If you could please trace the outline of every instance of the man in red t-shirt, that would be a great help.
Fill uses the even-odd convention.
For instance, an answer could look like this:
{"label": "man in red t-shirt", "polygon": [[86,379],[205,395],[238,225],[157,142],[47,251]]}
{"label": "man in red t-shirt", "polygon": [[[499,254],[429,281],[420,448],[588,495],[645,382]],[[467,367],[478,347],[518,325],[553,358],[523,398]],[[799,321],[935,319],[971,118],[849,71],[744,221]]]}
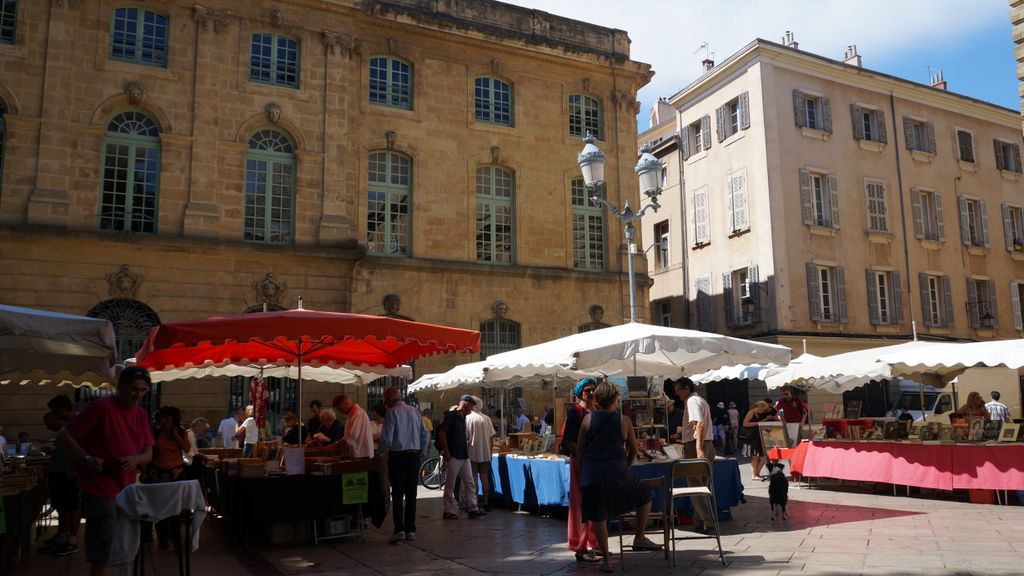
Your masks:
{"label": "man in red t-shirt", "polygon": [[90,575],[97,576],[108,574],[110,546],[113,540],[115,519],[115,497],[126,486],[136,482],[138,472],[151,460],[154,441],[147,414],[138,405],[151,387],[151,379],[145,368],[131,365],[122,372],[117,382],[117,394],[103,398],[86,407],[81,413],[74,417],[58,435],[56,440],[70,449],[80,464],[78,480],[82,499],[83,515],[86,519],[85,545],[87,561],[91,563]]}
{"label": "man in red t-shirt", "polygon": [[794,396],[792,388],[787,384],[782,387],[783,396],[775,403],[775,408],[782,412],[782,419],[787,425],[787,430],[791,444],[799,440],[800,425],[806,423],[809,412],[807,404],[802,400]]}

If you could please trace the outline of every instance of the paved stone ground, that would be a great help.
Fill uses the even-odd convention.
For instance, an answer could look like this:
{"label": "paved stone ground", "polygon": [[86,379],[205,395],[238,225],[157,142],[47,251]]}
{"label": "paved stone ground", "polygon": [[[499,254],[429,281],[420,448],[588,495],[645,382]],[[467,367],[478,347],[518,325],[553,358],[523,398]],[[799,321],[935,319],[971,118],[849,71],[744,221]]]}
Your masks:
{"label": "paved stone ground", "polygon": [[[719,563],[713,540],[679,542],[675,566],[670,569],[660,552],[628,553],[625,557],[626,574],[735,574],[772,576],[795,575],[1024,574],[1020,558],[1024,551],[1024,507],[984,505],[941,499],[893,496],[889,486],[876,493],[860,488],[791,486],[789,520],[772,522],[768,514],[767,483],[745,481],[748,502],[733,509],[733,520],[722,523],[726,568]],[[483,520],[441,520],[441,493],[421,489],[417,541],[393,546],[385,543],[390,531],[389,518],[382,531],[368,530],[366,543],[342,540],[299,546],[271,546],[245,554],[226,545],[223,530],[209,522],[204,530],[201,548],[192,558],[194,576],[341,574],[348,576],[405,575],[600,575],[596,565],[577,564],[565,545],[565,526],[563,520],[496,509]],[[83,554],[58,559],[33,553],[15,568],[14,576],[88,573]],[[153,551],[147,574],[161,576],[178,573],[173,553]],[[749,479],[749,465],[741,465],[741,475]],[[619,556],[615,553],[615,570],[620,569]],[[617,541],[612,538],[612,551],[617,551]],[[658,542],[661,534],[650,534]]]}

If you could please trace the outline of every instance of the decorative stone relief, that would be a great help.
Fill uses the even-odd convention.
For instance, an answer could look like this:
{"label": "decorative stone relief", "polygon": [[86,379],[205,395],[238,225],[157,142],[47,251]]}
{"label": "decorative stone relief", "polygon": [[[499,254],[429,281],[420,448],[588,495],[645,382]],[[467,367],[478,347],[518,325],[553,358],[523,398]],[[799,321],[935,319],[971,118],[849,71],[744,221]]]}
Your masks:
{"label": "decorative stone relief", "polygon": [[492,164],[500,164],[501,151],[499,146],[495,145],[490,148],[490,151]]}
{"label": "decorative stone relief", "polygon": [[111,298],[135,299],[135,295],[139,286],[142,281],[142,277],[131,272],[128,265],[122,265],[118,272],[109,274],[105,277],[109,285],[109,293]]}
{"label": "decorative stone relief", "polygon": [[590,91],[591,85],[591,81],[589,77],[584,77],[581,82],[583,91]]}
{"label": "decorative stone relief", "polygon": [[340,51],[342,55],[349,57],[350,59],[355,55],[361,55],[361,48],[362,44],[360,40],[346,34],[324,29],[321,35],[321,41],[324,46],[328,48],[332,55]]}
{"label": "decorative stone relief", "polygon": [[509,306],[504,300],[498,299],[493,302],[491,308],[493,313],[495,317],[504,319],[506,317],[509,311]]}
{"label": "decorative stone relief", "polygon": [[491,69],[491,73],[495,75],[500,75],[501,61],[497,59],[493,59],[490,61]]}
{"label": "decorative stone relief", "polygon": [[203,30],[208,30],[209,23],[213,21],[213,28],[215,33],[226,27],[230,23],[232,14],[231,10],[226,8],[222,9],[207,8],[197,4],[193,5],[193,17],[195,22],[200,25]]}
{"label": "decorative stone relief", "polygon": [[384,316],[407,320],[411,320],[413,319],[400,313],[401,299],[399,295],[394,293],[390,293],[384,296],[382,303],[385,312]]}
{"label": "decorative stone relief", "polygon": [[280,106],[275,103],[268,103],[265,107],[265,114],[268,120],[274,124],[278,123],[281,117],[282,112]]}
{"label": "decorative stone relief", "polygon": [[531,21],[533,35],[545,38],[550,37],[550,23],[548,19],[542,15],[535,12],[532,15],[532,23]]}
{"label": "decorative stone relief", "polygon": [[274,27],[279,28],[284,25],[284,14],[282,10],[278,9],[271,10],[271,22]]}
{"label": "decorative stone relief", "polygon": [[145,92],[143,86],[137,82],[130,82],[125,86],[125,90],[124,92],[130,105],[135,106],[140,106],[145,98]]}
{"label": "decorative stone relief", "polygon": [[386,144],[387,149],[394,149],[397,137],[397,132],[393,130],[388,130],[385,132]]}
{"label": "decorative stone relief", "polygon": [[595,304],[589,307],[588,312],[592,322],[599,323],[603,321],[604,309],[600,304]]}
{"label": "decorative stone relief", "polygon": [[395,37],[390,37],[387,39],[388,51],[391,53],[395,53],[398,48],[398,39]]}
{"label": "decorative stone relief", "polygon": [[276,279],[273,274],[268,272],[263,278],[254,282],[253,287],[255,290],[257,303],[265,303],[271,305],[279,306],[285,287],[285,286]]}

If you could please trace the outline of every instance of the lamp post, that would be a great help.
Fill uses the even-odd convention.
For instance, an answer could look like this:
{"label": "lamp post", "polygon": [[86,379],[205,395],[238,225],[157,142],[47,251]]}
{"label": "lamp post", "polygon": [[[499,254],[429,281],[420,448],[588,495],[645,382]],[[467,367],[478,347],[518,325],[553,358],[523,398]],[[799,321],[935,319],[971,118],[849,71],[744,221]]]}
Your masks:
{"label": "lamp post", "polygon": [[630,308],[630,322],[637,322],[636,289],[633,261],[634,245],[634,221],[641,219],[648,209],[658,210],[660,206],[657,199],[661,192],[660,175],[663,163],[651,154],[649,146],[644,146],[637,164],[634,169],[640,180],[640,189],[651,202],[638,211],[634,211],[627,200],[622,209],[616,208],[604,198],[602,193],[606,188],[604,173],[606,156],[594,143],[594,138],[589,132],[584,140],[585,146],[577,158],[591,202],[606,207],[612,215],[624,222],[624,230],[627,243]]}

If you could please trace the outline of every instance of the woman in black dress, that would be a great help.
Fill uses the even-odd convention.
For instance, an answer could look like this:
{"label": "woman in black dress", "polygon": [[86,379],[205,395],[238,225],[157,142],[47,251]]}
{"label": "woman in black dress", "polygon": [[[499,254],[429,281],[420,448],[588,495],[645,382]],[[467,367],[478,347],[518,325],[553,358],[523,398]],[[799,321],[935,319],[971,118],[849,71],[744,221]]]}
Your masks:
{"label": "woman in black dress", "polygon": [[778,420],[778,416],[771,405],[764,401],[757,401],[747,413],[742,426],[748,430],[749,435],[748,440],[751,447],[751,458],[752,480],[761,480],[760,471],[767,462],[761,440],[758,423],[763,421]]}
{"label": "woman in black dress", "polygon": [[633,550],[660,550],[660,546],[646,538],[644,532],[653,496],[652,491],[632,474],[631,467],[637,455],[636,436],[630,419],[617,411],[619,392],[617,386],[603,381],[595,388],[593,410],[583,418],[576,447],[582,461],[582,517],[584,521],[591,521],[603,556],[600,571],[612,572],[608,541],[607,520],[620,514],[635,509],[637,513],[637,527],[633,542]]}

